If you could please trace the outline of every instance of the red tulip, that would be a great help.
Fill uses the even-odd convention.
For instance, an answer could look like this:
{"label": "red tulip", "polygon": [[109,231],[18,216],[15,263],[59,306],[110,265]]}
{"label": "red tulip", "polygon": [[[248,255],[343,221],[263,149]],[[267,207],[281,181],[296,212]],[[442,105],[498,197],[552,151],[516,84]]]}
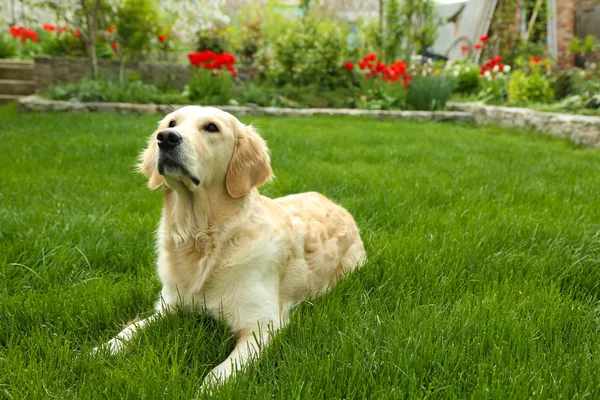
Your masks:
{"label": "red tulip", "polygon": [[480,50],[481,50],[483,46],[482,45],[481,43],[477,43],[475,46],[475,49]]}
{"label": "red tulip", "polygon": [[348,71],[352,71],[354,67],[354,63],[350,61],[348,61],[344,64],[344,68]]}
{"label": "red tulip", "polygon": [[116,51],[118,49],[119,45],[117,42],[113,42],[112,41],[111,46],[113,49],[114,50]]}
{"label": "red tulip", "polygon": [[159,42],[164,43],[165,39],[166,39],[164,35],[158,35],[158,38]]}
{"label": "red tulip", "polygon": [[56,30],[56,27],[53,25],[49,24],[45,24],[44,23],[43,28],[45,31],[49,31],[52,32]]}
{"label": "red tulip", "polygon": [[76,36],[80,36],[81,34],[81,32],[77,29],[73,29],[73,34]]}
{"label": "red tulip", "polygon": [[487,35],[482,35],[480,38],[481,42],[485,43],[489,40],[489,36]]}
{"label": "red tulip", "polygon": [[116,28],[113,26],[109,26],[107,29],[108,32],[112,33],[116,31]]}

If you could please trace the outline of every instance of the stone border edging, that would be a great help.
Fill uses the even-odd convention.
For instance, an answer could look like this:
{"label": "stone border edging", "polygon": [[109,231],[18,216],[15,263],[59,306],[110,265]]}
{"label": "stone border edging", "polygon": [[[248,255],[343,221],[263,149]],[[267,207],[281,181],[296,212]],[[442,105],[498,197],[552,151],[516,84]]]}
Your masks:
{"label": "stone border edging", "polygon": [[[423,111],[371,110],[318,108],[301,109],[248,106],[218,106],[218,108],[238,116],[252,115],[257,116],[313,116],[317,115],[340,116],[361,116],[378,118],[429,121],[456,121],[479,124],[493,124],[510,127],[527,128],[561,138],[567,138],[578,145],[600,148],[600,117],[595,117],[556,113],[542,112],[524,108],[492,106],[469,103],[459,103],[449,102],[447,106],[449,111],[437,111],[433,112]],[[17,106],[18,112],[116,112],[124,114],[137,114],[141,115],[166,114],[182,105],[133,104],[129,103],[79,102],[47,100],[34,95],[19,99]]]}
{"label": "stone border edging", "polygon": [[470,103],[462,103],[448,102],[447,109],[466,112],[471,114],[476,124],[493,124],[503,126],[522,128],[527,128],[561,138],[569,138],[574,144],[590,147],[600,148],[600,117],[586,116],[558,113],[536,111],[531,109],[513,107],[493,106]]}
{"label": "stone border edging", "polygon": [[[454,111],[439,111],[434,112],[418,111],[373,110],[318,108],[297,109],[289,108],[242,106],[215,106],[220,109],[238,116],[252,115],[257,116],[313,116],[318,115],[341,116],[364,116],[380,118],[444,121],[458,121],[473,123],[472,115],[468,112]],[[142,115],[165,114],[170,113],[174,109],[182,107],[182,105],[164,105],[121,103],[87,102],[57,101],[44,99],[38,96],[34,95],[19,99],[17,106],[18,112],[116,112],[126,114],[138,114]]]}

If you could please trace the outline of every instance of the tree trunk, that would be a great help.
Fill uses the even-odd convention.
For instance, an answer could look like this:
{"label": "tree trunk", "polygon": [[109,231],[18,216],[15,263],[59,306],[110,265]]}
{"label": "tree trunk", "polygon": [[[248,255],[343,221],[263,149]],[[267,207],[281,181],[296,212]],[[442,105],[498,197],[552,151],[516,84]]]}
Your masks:
{"label": "tree trunk", "polygon": [[95,39],[97,20],[99,8],[99,4],[100,0],[95,0],[93,13],[91,16],[85,5],[85,0],[81,0],[81,7],[84,12],[87,26],[87,37],[83,37],[85,38],[88,57],[92,79],[96,80],[98,77],[98,69],[95,45]]}
{"label": "tree trunk", "polygon": [[90,39],[86,44],[87,51],[90,69],[90,71],[92,79],[96,80],[98,77],[98,72],[97,59],[96,54],[95,43],[92,43]]}

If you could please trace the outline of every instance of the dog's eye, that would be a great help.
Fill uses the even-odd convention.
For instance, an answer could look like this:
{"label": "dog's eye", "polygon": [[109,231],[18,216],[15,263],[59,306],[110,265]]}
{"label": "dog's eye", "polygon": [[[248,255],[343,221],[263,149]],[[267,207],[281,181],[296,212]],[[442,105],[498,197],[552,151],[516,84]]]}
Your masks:
{"label": "dog's eye", "polygon": [[175,120],[171,120],[168,125],[168,127],[170,127],[171,128],[176,126],[176,124]]}
{"label": "dog's eye", "polygon": [[219,132],[218,127],[213,123],[209,123],[205,128],[206,131],[214,133],[218,133]]}

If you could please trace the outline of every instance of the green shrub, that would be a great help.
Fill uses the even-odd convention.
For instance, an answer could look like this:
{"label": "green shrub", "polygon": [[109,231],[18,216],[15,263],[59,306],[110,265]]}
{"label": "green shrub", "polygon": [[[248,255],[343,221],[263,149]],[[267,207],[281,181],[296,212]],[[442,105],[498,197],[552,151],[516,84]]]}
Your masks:
{"label": "green shrub", "polygon": [[308,85],[299,87],[299,86],[288,84],[276,89],[277,94],[285,98],[299,103],[303,106],[314,108],[342,108],[347,106],[346,100],[351,94],[349,90],[344,87],[329,88],[325,87],[321,87],[315,84]]}
{"label": "green shrub", "polygon": [[455,78],[455,92],[464,95],[473,94],[477,94],[481,87],[481,82],[480,69],[478,66],[466,63],[457,62],[452,64],[449,63],[446,72]]}
{"label": "green shrub", "polygon": [[49,88],[44,94],[45,97],[56,100],[64,100],[88,102],[120,102],[143,103],[170,104],[178,104],[185,103],[185,99],[180,93],[174,92],[161,92],[156,86],[143,83],[139,81],[120,83],[116,83],[103,80],[96,80],[84,79],[75,83],[64,85],[56,85]]}
{"label": "green shrub", "polygon": [[228,52],[230,45],[229,45],[225,30],[221,28],[214,28],[212,29],[202,30],[197,33],[196,44],[196,51],[202,51],[209,50],[215,53],[219,53]]}
{"label": "green shrub", "polygon": [[556,99],[559,100],[567,97],[572,94],[573,94],[575,85],[575,72],[570,69],[561,71],[554,77],[553,86],[554,91]]}
{"label": "green shrub", "polygon": [[10,58],[16,56],[17,52],[17,48],[16,41],[12,36],[2,33],[0,33],[0,58]]}
{"label": "green shrub", "polygon": [[125,0],[120,2],[116,12],[117,34],[119,46],[119,52],[122,58],[126,58],[130,60],[141,60],[152,48],[152,44],[158,33],[162,28],[160,25],[160,16],[158,0]]}
{"label": "green shrub", "polygon": [[374,110],[406,109],[407,89],[403,87],[400,81],[390,82],[379,79],[361,77],[358,82],[358,87],[352,86],[351,95],[346,101],[347,106],[354,108]]}
{"label": "green shrub", "polygon": [[416,110],[424,110],[431,111],[444,109],[447,102],[454,90],[455,85],[454,81],[451,77],[443,75],[433,76],[417,76],[409,83],[406,102],[408,108]]}
{"label": "green shrub", "polygon": [[338,25],[330,21],[319,21],[309,18],[294,24],[283,34],[276,39],[273,45],[273,62],[267,76],[277,85],[282,86],[286,84],[301,86],[313,84],[323,87],[332,88],[344,84],[348,79],[348,75],[342,66],[347,60],[348,53],[347,46],[347,32]]}
{"label": "green shrub", "polygon": [[[87,52],[84,43],[80,36],[76,36],[70,31],[66,31],[61,33],[44,33],[41,37],[40,44],[41,42],[41,52],[46,55],[55,56],[87,57]],[[113,53],[111,48],[111,54]]]}
{"label": "green shrub", "polygon": [[207,70],[203,68],[199,68],[193,71],[191,78],[186,86],[184,93],[190,101],[196,101],[203,105],[226,105],[231,103],[234,98],[233,91],[233,79],[231,75],[228,71]]}
{"label": "green shrub", "polygon": [[501,104],[507,101],[508,95],[507,97],[508,84],[510,76],[505,74],[497,74],[491,79],[481,79],[481,89],[477,96],[477,99],[482,102],[488,104]]}
{"label": "green shrub", "polygon": [[549,103],[553,101],[555,97],[554,90],[550,81],[540,72],[533,72],[529,74],[525,71],[519,70],[512,73],[511,77],[508,84],[508,101],[518,104],[535,103]]}
{"label": "green shrub", "polygon": [[252,83],[244,85],[240,88],[241,92],[240,96],[245,104],[250,103],[255,104],[259,106],[266,107],[273,106],[274,100],[277,95],[276,90],[272,88]]}

